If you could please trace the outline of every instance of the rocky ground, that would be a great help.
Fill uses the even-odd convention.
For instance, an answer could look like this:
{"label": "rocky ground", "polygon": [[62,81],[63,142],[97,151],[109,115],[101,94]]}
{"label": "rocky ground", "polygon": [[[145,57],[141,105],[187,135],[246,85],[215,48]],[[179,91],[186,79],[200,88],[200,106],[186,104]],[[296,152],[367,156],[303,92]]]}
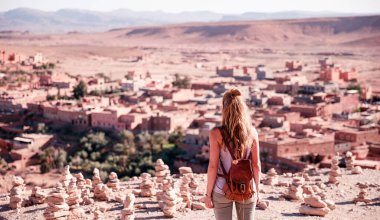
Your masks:
{"label": "rocky ground", "polygon": [[[334,185],[328,185],[324,190],[327,194],[328,199],[333,200],[337,208],[324,217],[327,219],[379,219],[380,213],[380,203],[379,199],[380,193],[380,171],[372,170],[363,170],[363,174],[353,175],[344,169],[338,186]],[[292,202],[281,198],[281,195],[288,193],[288,187],[272,186],[263,185],[261,195],[262,200],[269,200],[270,206],[265,210],[256,209],[256,219],[299,219],[303,218],[312,219],[321,219],[319,217],[306,216],[298,213],[302,202]],[[2,194],[0,197],[0,219],[43,219],[43,213],[47,205],[45,204],[21,208],[18,212],[9,208],[9,194]],[[136,196],[135,209],[136,219],[166,219],[158,205],[156,197],[149,198]],[[86,216],[82,219],[93,219],[93,209],[96,205],[107,209],[103,216],[104,219],[120,219],[120,213],[124,206],[118,201],[102,202],[96,201],[95,204],[83,206]],[[188,220],[193,219],[214,219],[214,215],[212,209],[194,211],[178,212],[174,219]],[[368,181],[370,186],[368,192],[368,198],[372,200],[367,206],[363,203],[354,204],[353,201],[357,196],[359,192],[359,188],[355,185],[358,181],[363,182]],[[141,180],[136,178],[136,179],[120,183],[121,190],[117,194],[123,195],[139,188]],[[329,170],[318,170],[318,176],[311,176],[311,181],[320,178],[326,183],[328,180],[328,174]],[[196,174],[195,177],[200,183],[200,190],[204,192],[206,185],[206,174]],[[292,177],[283,175],[278,177],[280,182],[292,183]],[[42,189],[47,193],[52,189]],[[174,176],[174,180],[178,180],[178,176]],[[201,196],[195,196],[199,199]]]}

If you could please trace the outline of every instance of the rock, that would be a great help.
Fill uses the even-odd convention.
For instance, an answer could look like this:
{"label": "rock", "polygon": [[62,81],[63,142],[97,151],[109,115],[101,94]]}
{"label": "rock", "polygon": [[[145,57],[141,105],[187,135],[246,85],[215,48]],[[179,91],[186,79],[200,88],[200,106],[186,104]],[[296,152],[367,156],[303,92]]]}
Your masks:
{"label": "rock", "polygon": [[123,204],[123,210],[121,210],[121,220],[133,220],[135,217],[134,212],[134,208],[135,198],[134,194],[131,194],[127,195]]}
{"label": "rock", "polygon": [[334,202],[331,200],[326,199],[324,200],[323,200],[327,205],[330,210],[334,210],[336,207],[335,202]]}
{"label": "rock", "polygon": [[105,184],[101,183],[100,183],[98,184],[97,184],[94,190],[94,198],[101,201],[109,201],[112,195],[112,190],[108,188]]}
{"label": "rock", "polygon": [[323,201],[322,200],[319,196],[312,195],[308,197],[304,197],[304,202],[305,204],[315,208],[323,208],[327,207],[327,204]]}
{"label": "rock", "polygon": [[152,181],[150,177],[145,177],[140,184],[140,191],[141,189],[140,195],[144,197],[151,197],[155,195],[156,195],[155,183]]}
{"label": "rock", "polygon": [[46,200],[48,205],[43,214],[45,218],[45,219],[49,220],[58,219],[65,219],[70,214],[69,210],[69,206],[66,202],[66,200],[69,196],[67,195],[66,191],[63,186],[62,183],[57,183],[57,184],[54,190],[50,192]]}
{"label": "rock", "polygon": [[353,152],[348,151],[347,153],[346,151],[345,159],[346,169],[348,170],[352,170],[354,168],[354,164],[355,156],[351,153]]}
{"label": "rock", "polygon": [[193,202],[192,207],[193,210],[206,210],[206,207],[204,203],[198,202]]}
{"label": "rock", "polygon": [[361,167],[360,166],[356,166],[352,169],[351,173],[352,171],[352,174],[362,174],[363,172]]}
{"label": "rock", "polygon": [[267,173],[266,177],[263,181],[263,184],[266,185],[277,185],[278,183],[278,177],[277,173],[274,168],[271,168]]}
{"label": "rock", "polygon": [[63,187],[67,188],[70,183],[72,177],[73,177],[71,173],[70,172],[70,166],[68,165],[64,167],[61,174],[60,182],[61,182]]}
{"label": "rock", "polygon": [[25,206],[29,202],[26,198],[26,194],[25,190],[24,181],[21,177],[16,176],[13,178],[12,185],[13,185],[10,191],[10,200],[9,207],[12,209],[18,209]]}
{"label": "rock", "polygon": [[269,206],[269,201],[259,201],[259,204],[258,202],[257,207],[259,207],[259,209],[264,210],[266,210]]}
{"label": "rock", "polygon": [[33,204],[35,205],[42,204],[44,203],[47,196],[47,194],[42,191],[40,187],[36,186],[34,188],[33,186],[32,193],[29,199],[32,203]]}
{"label": "rock", "polygon": [[190,168],[192,167],[180,167],[179,169],[180,175],[182,175],[188,173],[193,173],[192,169]]}
{"label": "rock", "polygon": [[353,201],[355,203],[362,202],[366,204],[370,203],[371,201],[372,200],[367,197],[368,195],[367,191],[368,193],[369,183],[367,182],[360,182],[356,184],[359,187],[360,191],[358,195]]}
{"label": "rock", "polygon": [[93,175],[93,184],[92,184],[94,188],[99,184],[103,182],[102,181],[100,177],[100,173],[98,169],[96,168],[94,168]]}
{"label": "rock", "polygon": [[155,177],[157,178],[156,181],[157,183],[161,183],[165,176],[170,176],[170,171],[168,166],[164,164],[163,160],[162,159],[158,159],[156,162],[155,167]]}
{"label": "rock", "polygon": [[325,207],[326,208],[313,208],[309,206],[303,205],[302,205],[299,210],[300,213],[306,215],[320,216],[323,217],[328,214],[330,210],[329,209]]}
{"label": "rock", "polygon": [[302,186],[304,183],[304,178],[302,177],[294,177],[291,185],[290,186],[288,190],[288,194],[284,196],[287,198],[294,201],[303,201],[303,191]]}
{"label": "rock", "polygon": [[338,185],[339,183],[338,177],[342,175],[341,171],[338,165],[339,163],[339,156],[335,156],[332,160],[331,167],[331,169],[329,173],[329,178],[328,183]]}
{"label": "rock", "polygon": [[192,196],[191,196],[189,184],[191,183],[191,177],[187,174],[186,174],[181,177],[180,194],[182,198],[186,208],[191,208],[192,200]]}
{"label": "rock", "polygon": [[114,191],[115,191],[119,190],[120,186],[119,188],[119,180],[117,174],[115,172],[111,172],[109,176],[109,180],[107,184],[107,188],[108,187]]}
{"label": "rock", "polygon": [[86,179],[85,181],[84,177],[82,173],[76,173],[78,174],[74,174],[74,176],[76,179],[77,184],[77,188],[81,190],[82,189],[86,186]]}

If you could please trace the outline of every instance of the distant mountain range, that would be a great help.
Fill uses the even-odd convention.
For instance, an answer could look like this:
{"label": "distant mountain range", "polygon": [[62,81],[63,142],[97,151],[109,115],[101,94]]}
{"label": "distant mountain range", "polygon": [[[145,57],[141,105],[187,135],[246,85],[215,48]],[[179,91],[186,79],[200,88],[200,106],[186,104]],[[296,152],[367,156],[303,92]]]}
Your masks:
{"label": "distant mountain range", "polygon": [[0,31],[24,31],[48,33],[61,32],[71,32],[76,31],[80,32],[103,31],[118,28],[137,26],[171,24],[191,22],[207,22],[230,21],[253,20],[266,20],[289,19],[324,17],[339,17],[365,15],[363,14],[328,12],[285,11],[287,12],[264,13],[250,12],[241,14],[231,15],[202,11],[174,13],[168,13],[160,11],[143,11],[139,12],[127,9],[121,9],[108,12],[102,12],[86,10],[70,9],[62,9],[57,11],[51,12],[27,8],[19,8],[0,13]]}

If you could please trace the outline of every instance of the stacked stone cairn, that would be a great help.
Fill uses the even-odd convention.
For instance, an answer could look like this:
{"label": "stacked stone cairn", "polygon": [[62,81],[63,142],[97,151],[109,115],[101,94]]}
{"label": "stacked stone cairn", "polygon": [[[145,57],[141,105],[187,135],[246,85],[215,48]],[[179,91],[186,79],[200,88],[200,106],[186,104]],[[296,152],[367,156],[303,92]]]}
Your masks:
{"label": "stacked stone cairn", "polygon": [[174,182],[171,176],[167,176],[161,181],[163,182],[159,185],[159,189],[161,189],[156,193],[156,197],[160,208],[163,209],[163,208],[165,204],[163,201],[163,196],[164,192],[169,191],[167,190],[172,190],[174,187]]}
{"label": "stacked stone cairn", "polygon": [[191,183],[191,174],[186,174],[181,177],[180,188],[180,193],[182,200],[183,198],[183,203],[185,203],[185,207],[187,208],[191,208],[192,204],[192,196],[190,192],[190,188],[189,184]]}
{"label": "stacked stone cairn", "polygon": [[351,171],[354,167],[355,156],[353,155],[351,151],[347,151],[349,152],[346,152],[345,156],[345,160],[346,168],[347,170]]}
{"label": "stacked stone cairn", "polygon": [[65,166],[62,172],[61,179],[60,177],[60,182],[61,182],[63,187],[67,188],[69,185],[72,177],[73,177],[71,173],[70,172],[70,166],[68,165],[66,166]]}
{"label": "stacked stone cairn", "polygon": [[170,190],[164,192],[162,196],[163,206],[162,211],[163,209],[164,216],[174,218],[177,212],[177,206],[180,201],[179,201],[175,191],[174,189],[170,189]]}
{"label": "stacked stone cairn", "polygon": [[326,202],[322,200],[320,196],[315,195],[312,195],[304,197],[304,204],[300,207],[299,212],[302,214],[307,215],[320,216],[324,217],[326,215],[331,211]]}
{"label": "stacked stone cairn", "polygon": [[94,200],[90,198],[90,190],[92,187],[92,183],[90,179],[84,179],[84,177],[82,173],[80,172],[81,173],[74,174],[74,176],[76,179],[76,186],[80,192],[81,193],[81,197],[82,199],[80,204],[88,205],[94,203]]}
{"label": "stacked stone cairn", "polygon": [[265,185],[269,185],[274,186],[272,185],[277,185],[279,181],[278,180],[278,176],[276,170],[273,168],[272,168],[267,172],[266,177],[266,179],[264,179],[263,184]]}
{"label": "stacked stone cairn", "polygon": [[108,175],[109,179],[109,182],[108,180],[107,186],[114,191],[118,191],[120,187],[119,184],[119,180],[117,174],[115,172],[111,172],[109,176]]}
{"label": "stacked stone cairn", "polygon": [[361,202],[367,204],[371,202],[371,199],[367,198],[368,194],[369,183],[367,182],[360,182],[356,184],[358,187],[360,191],[358,195],[353,201],[355,204],[359,202]]}
{"label": "stacked stone cairn", "polygon": [[332,160],[331,167],[331,169],[329,173],[329,178],[328,183],[338,185],[339,183],[338,177],[342,175],[341,169],[340,169],[338,165],[339,163],[339,156],[335,156]]}
{"label": "stacked stone cairn", "polygon": [[151,197],[156,195],[155,183],[152,180],[151,175],[147,173],[143,173],[140,177],[142,178],[142,182],[140,184],[140,188],[141,190],[140,195],[144,197]]}
{"label": "stacked stone cairn", "polygon": [[95,188],[98,184],[102,183],[102,181],[100,177],[100,174],[99,169],[95,168],[94,167],[93,174],[93,188]]}
{"label": "stacked stone cairn", "polygon": [[74,174],[75,179],[76,177],[76,182],[77,184],[76,183],[77,188],[81,190],[85,188],[86,186],[86,180],[85,180],[83,175],[80,171],[80,173]]}
{"label": "stacked stone cairn", "polygon": [[190,190],[193,196],[194,195],[203,195],[203,192],[199,190],[198,191],[199,183],[194,176],[195,175],[192,175],[191,180],[189,184]]}
{"label": "stacked stone cairn", "polygon": [[41,188],[37,186],[35,186],[34,188],[33,186],[32,193],[29,199],[31,202],[31,203],[35,205],[42,204],[44,203],[47,196],[47,194],[41,190]]}
{"label": "stacked stone cairn", "polygon": [[69,205],[69,210],[71,211],[71,215],[70,213],[72,219],[78,219],[84,216],[84,212],[82,208],[81,210],[80,204],[82,203],[81,192],[81,190],[77,188],[77,181],[76,177],[73,177],[69,185],[67,192],[69,196],[67,200],[67,204]]}
{"label": "stacked stone cairn", "polygon": [[128,195],[127,195],[124,202],[123,203],[123,207],[124,207],[121,211],[121,220],[133,220],[135,219],[134,210],[135,196],[134,194],[130,194]]}
{"label": "stacked stone cairn", "polygon": [[67,219],[67,217],[70,213],[68,204],[66,202],[68,195],[65,189],[61,183],[57,183],[57,184],[54,190],[50,192],[46,200],[48,206],[45,210],[43,214],[45,218],[45,219],[49,220],[62,219]]}
{"label": "stacked stone cairn", "polygon": [[155,167],[155,173],[156,181],[157,183],[161,183],[163,179],[167,176],[170,176],[170,170],[167,164],[166,166],[162,159],[158,159],[156,162]]}
{"label": "stacked stone cairn", "polygon": [[288,193],[285,197],[293,201],[303,201],[303,190],[302,185],[303,187],[304,181],[305,181],[303,177],[293,177],[293,179],[292,183],[289,188]]}
{"label": "stacked stone cairn", "polygon": [[100,201],[109,201],[111,199],[112,195],[112,190],[107,187],[108,186],[102,183],[100,183],[96,185],[94,189],[94,198]]}
{"label": "stacked stone cairn", "polygon": [[25,198],[25,189],[24,180],[20,177],[15,176],[12,182],[12,188],[10,191],[10,203],[9,205],[11,209],[18,209],[25,206],[28,201]]}

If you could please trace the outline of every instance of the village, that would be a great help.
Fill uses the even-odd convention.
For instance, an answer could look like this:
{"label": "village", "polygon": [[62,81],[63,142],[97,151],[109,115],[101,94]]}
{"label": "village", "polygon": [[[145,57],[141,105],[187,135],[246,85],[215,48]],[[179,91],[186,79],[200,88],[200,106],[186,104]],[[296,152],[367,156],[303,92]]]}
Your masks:
{"label": "village", "polygon": [[117,133],[127,130],[133,134],[161,132],[171,133],[180,130],[183,137],[177,146],[186,153],[174,161],[175,167],[190,166],[197,172],[206,172],[208,152],[208,133],[214,127],[220,125],[221,117],[221,97],[227,89],[235,87],[242,91],[252,113],[253,125],[258,129],[263,170],[274,168],[279,172],[299,171],[311,164],[322,168],[328,167],[334,155],[342,155],[349,151],[353,152],[356,159],[354,164],[363,168],[380,169],[380,140],[379,129],[380,107],[380,91],[373,90],[371,86],[358,82],[358,69],[345,69],[330,58],[321,58],[315,63],[302,63],[302,61],[285,61],[283,70],[269,70],[264,65],[248,66],[215,67],[214,75],[207,78],[194,78],[177,74],[170,80],[157,77],[146,72],[126,71],[125,78],[120,80],[112,80],[103,74],[98,74],[91,77],[74,76],[54,70],[55,63],[50,62],[40,53],[30,56],[3,53],[0,94],[0,140],[1,154],[10,168],[19,169],[33,163],[32,155],[50,144],[65,149],[65,144],[58,141],[56,134],[33,129],[27,118],[32,116],[38,127],[61,126],[70,129],[88,130],[94,129]]}

